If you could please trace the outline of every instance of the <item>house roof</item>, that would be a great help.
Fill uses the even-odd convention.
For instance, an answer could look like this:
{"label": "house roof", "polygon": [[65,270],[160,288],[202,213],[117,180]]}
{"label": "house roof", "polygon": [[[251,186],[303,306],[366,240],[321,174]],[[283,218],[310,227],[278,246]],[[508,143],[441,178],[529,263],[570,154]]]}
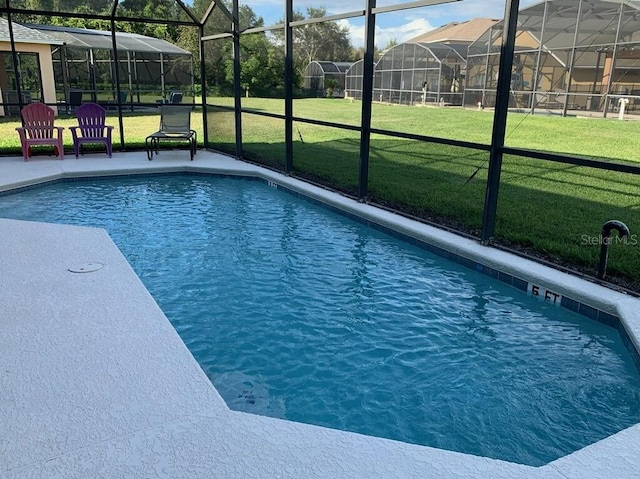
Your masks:
{"label": "house roof", "polygon": [[[47,44],[62,44],[63,42],[37,30],[12,22],[12,25],[15,42],[20,43]],[[5,18],[0,18],[0,41],[10,42],[9,27],[9,23]]]}
{"label": "house roof", "polygon": [[470,20],[461,22],[453,22],[439,27],[426,33],[413,38],[407,41],[407,43],[465,43],[469,44],[479,39],[488,29],[499,21],[498,19],[484,18],[475,18]]}

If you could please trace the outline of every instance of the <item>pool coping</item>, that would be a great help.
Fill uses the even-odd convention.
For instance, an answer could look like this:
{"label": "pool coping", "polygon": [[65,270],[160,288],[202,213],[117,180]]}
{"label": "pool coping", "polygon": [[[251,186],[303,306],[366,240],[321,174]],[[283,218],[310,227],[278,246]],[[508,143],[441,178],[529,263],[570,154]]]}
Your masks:
{"label": "pool coping", "polygon": [[[481,245],[476,241],[405,218],[267,169],[210,152],[200,152],[193,163],[179,153],[149,162],[143,153],[114,154],[113,160],[99,155],[63,160],[37,159],[26,163],[20,158],[0,158],[0,192],[66,179],[102,176],[177,173],[213,174],[259,178],[271,185],[322,203],[347,215],[354,215],[387,231],[396,231],[405,239],[415,239],[415,243],[476,270],[482,264],[482,272],[523,289],[522,281],[570,299],[565,305],[604,323],[618,317],[636,351],[639,345],[640,325],[635,311],[640,310],[640,300],[497,249]],[[640,425],[634,426],[541,467],[537,468],[337,431],[233,412],[211,399],[215,415],[208,409],[189,417],[195,431],[210,421],[228,422],[227,427],[256,436],[280,439],[271,445],[271,458],[258,453],[250,460],[238,460],[237,471],[230,462],[219,477],[235,477],[255,474],[265,476],[266,471],[278,471],[284,477],[295,477],[314,470],[313,477],[367,477],[364,473],[378,477],[418,477],[425,466],[447,477],[604,477],[637,477],[640,473],[640,461],[633,452],[640,447]],[[72,458],[81,453],[72,450],[51,458],[12,470],[21,474],[33,470],[43,477],[60,466],[67,471],[75,471]],[[285,460],[286,468],[282,462],[300,442],[314,445],[324,453],[323,466],[311,461],[319,459],[306,448],[300,456]],[[107,441],[85,446],[87,455],[97,454],[102,459]],[[116,442],[141,438],[134,433],[111,439]],[[167,423],[175,426],[175,421],[167,421],[155,427],[159,433],[166,434]],[[202,385],[205,395],[218,396],[212,386]],[[185,377],[196,376],[200,382],[202,372],[186,371]],[[4,250],[0,254],[2,262],[12,262]],[[148,432],[146,439],[153,443],[158,439]],[[104,460],[91,463],[96,467],[105,467]],[[123,276],[134,274],[124,267]],[[274,470],[274,461],[283,467]],[[2,449],[0,441],[0,464],[2,464]],[[189,435],[187,442],[198,441]],[[190,357],[190,352],[178,352]],[[336,448],[331,444],[343,444]]]}

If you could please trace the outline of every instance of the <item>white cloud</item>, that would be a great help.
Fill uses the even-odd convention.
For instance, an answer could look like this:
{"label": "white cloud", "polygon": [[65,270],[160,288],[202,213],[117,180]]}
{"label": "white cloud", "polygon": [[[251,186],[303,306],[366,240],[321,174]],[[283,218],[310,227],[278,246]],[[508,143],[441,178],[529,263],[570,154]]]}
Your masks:
{"label": "white cloud", "polygon": [[376,43],[379,48],[382,48],[387,45],[389,41],[394,40],[401,43],[409,39],[434,29],[434,26],[427,20],[423,18],[416,18],[403,25],[385,28],[376,28]]}
{"label": "white cloud", "polygon": [[338,20],[338,25],[344,28],[348,28],[349,32],[349,36],[351,43],[354,47],[359,47],[363,46],[364,40],[364,34],[365,30],[363,25],[356,25],[351,23],[347,20]]}
{"label": "white cloud", "polygon": [[[390,40],[395,40],[398,44],[435,28],[428,21],[422,18],[410,19],[405,23],[397,26],[383,27],[376,26],[376,44],[378,48],[382,48],[386,46]],[[351,23],[347,20],[342,20],[338,22],[341,26],[349,28],[349,34],[351,42],[354,47],[362,47],[364,42],[364,26]]]}

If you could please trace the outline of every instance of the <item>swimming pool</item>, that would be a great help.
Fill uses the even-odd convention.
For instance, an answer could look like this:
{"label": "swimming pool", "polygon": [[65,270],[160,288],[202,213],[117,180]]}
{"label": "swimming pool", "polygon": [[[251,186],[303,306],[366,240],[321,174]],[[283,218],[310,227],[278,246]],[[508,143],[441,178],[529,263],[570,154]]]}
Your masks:
{"label": "swimming pool", "polygon": [[[424,251],[256,182],[215,178],[174,177],[54,185],[0,198],[0,216],[105,226],[229,404],[238,409],[531,464],[540,464],[638,422],[638,375],[615,330],[525,297],[519,291],[433,256]],[[171,210],[171,219],[158,214]]]}

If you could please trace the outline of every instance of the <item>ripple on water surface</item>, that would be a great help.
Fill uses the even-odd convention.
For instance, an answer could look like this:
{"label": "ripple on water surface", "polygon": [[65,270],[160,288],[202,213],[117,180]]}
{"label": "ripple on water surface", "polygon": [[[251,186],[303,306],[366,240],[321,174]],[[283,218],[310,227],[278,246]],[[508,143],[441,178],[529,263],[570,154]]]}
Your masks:
{"label": "ripple on water surface", "polygon": [[637,370],[614,329],[527,298],[521,292],[255,181],[192,177],[162,177],[147,179],[108,180],[54,185],[0,198],[0,216],[105,227],[230,406],[235,409],[534,465],[543,464],[640,421],[640,383]]}

